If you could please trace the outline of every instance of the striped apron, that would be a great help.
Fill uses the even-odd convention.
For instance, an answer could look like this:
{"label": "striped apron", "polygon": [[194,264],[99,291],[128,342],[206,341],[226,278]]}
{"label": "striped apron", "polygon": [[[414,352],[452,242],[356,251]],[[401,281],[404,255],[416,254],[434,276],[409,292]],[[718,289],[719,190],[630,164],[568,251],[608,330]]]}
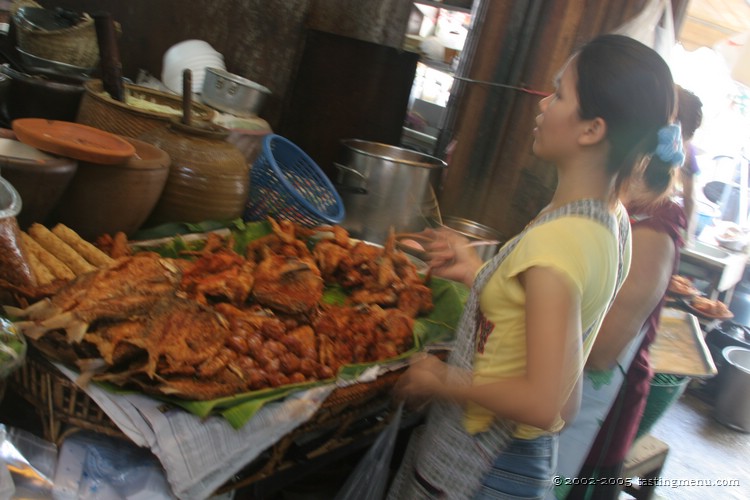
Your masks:
{"label": "striped apron", "polygon": [[[471,498],[479,491],[482,477],[490,470],[493,460],[509,444],[517,424],[511,420],[496,418],[489,430],[474,434],[466,432],[463,425],[464,407],[445,401],[434,401],[432,405],[425,425],[414,431],[400,468],[389,491],[388,500],[442,499],[459,500]],[[501,248],[497,255],[481,268],[474,280],[469,297],[458,325],[454,348],[447,363],[460,369],[449,371],[448,383],[470,385],[476,349],[480,294],[486,284],[504,260],[514,249],[529,229],[561,217],[570,216],[586,217],[601,223],[611,231],[619,241],[619,253],[617,275],[617,291],[624,280],[623,259],[629,239],[629,220],[624,215],[619,222],[609,211],[606,203],[596,200],[579,200],[543,215],[534,220],[520,233]],[[583,341],[596,332],[591,326],[583,334]]]}

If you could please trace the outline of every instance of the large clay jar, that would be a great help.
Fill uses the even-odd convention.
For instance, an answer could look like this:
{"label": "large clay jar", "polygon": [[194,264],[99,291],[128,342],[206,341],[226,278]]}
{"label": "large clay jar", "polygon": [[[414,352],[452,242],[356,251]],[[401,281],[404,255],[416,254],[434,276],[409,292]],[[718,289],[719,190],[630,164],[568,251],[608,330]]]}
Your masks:
{"label": "large clay jar", "polygon": [[174,121],[168,128],[148,130],[140,138],[166,151],[170,156],[172,161],[167,181],[161,197],[146,225],[153,225],[169,222],[198,222],[208,220],[223,221],[241,217],[249,190],[249,166],[240,150],[226,140],[229,132],[226,128],[211,124],[202,124],[190,126]]}
{"label": "large clay jar", "polygon": [[69,158],[51,156],[16,140],[7,138],[0,138],[0,175],[12,184],[22,198],[22,208],[17,217],[19,226],[24,230],[32,223],[46,223],[50,213],[61,199],[75,173],[78,165],[77,161]]}
{"label": "large clay jar", "polygon": [[87,240],[93,241],[102,234],[112,234],[122,232],[131,237],[147,219],[159,199],[169,172],[170,158],[166,152],[144,141],[123,137],[135,147],[136,153],[126,161],[120,164],[109,165],[79,161],[77,171],[49,218],[51,223],[60,222],[72,228]]}

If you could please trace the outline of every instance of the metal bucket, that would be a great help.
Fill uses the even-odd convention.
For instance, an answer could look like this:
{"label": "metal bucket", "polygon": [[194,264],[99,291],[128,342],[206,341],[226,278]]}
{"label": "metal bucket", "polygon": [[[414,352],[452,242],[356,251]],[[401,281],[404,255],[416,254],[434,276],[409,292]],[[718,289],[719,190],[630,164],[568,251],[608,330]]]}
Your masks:
{"label": "metal bucket", "polygon": [[338,171],[335,186],[344,204],[346,215],[342,225],[354,237],[376,243],[384,243],[392,226],[396,232],[417,232],[440,223],[440,215],[435,194],[447,163],[437,158],[414,151],[384,144],[355,139],[342,140],[341,161],[334,164]]}
{"label": "metal bucket", "polygon": [[720,422],[733,429],[745,432],[750,432],[750,350],[737,346],[727,346],[722,351],[722,356],[725,363],[720,373],[719,390],[714,411],[715,418]]}
{"label": "metal bucket", "polygon": [[477,252],[484,262],[493,257],[504,243],[505,239],[500,232],[490,227],[464,218],[449,216],[443,217],[443,225],[461,234],[469,239],[470,243],[474,243]]}

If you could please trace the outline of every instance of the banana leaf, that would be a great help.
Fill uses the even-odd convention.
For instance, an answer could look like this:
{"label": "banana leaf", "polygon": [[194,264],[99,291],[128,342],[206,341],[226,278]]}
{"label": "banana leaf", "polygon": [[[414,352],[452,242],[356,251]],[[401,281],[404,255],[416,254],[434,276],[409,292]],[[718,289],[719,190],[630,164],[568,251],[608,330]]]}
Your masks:
{"label": "banana leaf", "polygon": [[[343,366],[336,377],[346,380],[355,380],[366,370],[375,365],[385,365],[405,359],[429,345],[452,340],[469,291],[464,285],[432,276],[428,284],[432,290],[434,307],[430,314],[416,319],[414,329],[414,347],[395,358],[368,363]],[[234,428],[239,428],[252,418],[265,404],[283,398],[296,391],[307,389],[324,384],[335,383],[334,379],[295,384],[249,392],[207,401],[189,401],[173,398],[158,398],[184,409],[202,418],[214,413],[221,414]],[[173,236],[175,228],[201,231],[227,228],[218,223],[202,223],[198,225],[170,224],[151,230],[148,235],[156,238],[169,237],[155,246],[151,243],[135,243],[136,250],[143,249],[155,251],[164,257],[177,258],[184,256],[184,252],[200,250],[203,240],[202,235],[194,238],[184,234]],[[230,223],[228,227],[235,239],[235,250],[242,253],[248,242],[271,233],[271,226],[266,222],[243,222],[238,220]],[[336,285],[325,288],[323,303],[342,305],[346,299],[346,290]]]}
{"label": "banana leaf", "polygon": [[[355,380],[366,370],[375,365],[385,365],[407,358],[431,344],[452,340],[468,294],[467,288],[455,282],[433,277],[429,284],[433,292],[434,310],[428,315],[417,319],[414,328],[415,344],[413,348],[394,358],[368,363],[347,365],[341,368],[337,377],[346,380]],[[256,412],[266,404],[283,398],[294,392],[328,383],[335,383],[333,379],[301,383],[249,392],[207,401],[189,401],[171,398],[159,398],[178,406],[200,417],[205,417],[213,413],[220,413],[234,428],[239,428],[252,418]],[[333,293],[337,295],[341,293],[339,289],[334,288]]]}

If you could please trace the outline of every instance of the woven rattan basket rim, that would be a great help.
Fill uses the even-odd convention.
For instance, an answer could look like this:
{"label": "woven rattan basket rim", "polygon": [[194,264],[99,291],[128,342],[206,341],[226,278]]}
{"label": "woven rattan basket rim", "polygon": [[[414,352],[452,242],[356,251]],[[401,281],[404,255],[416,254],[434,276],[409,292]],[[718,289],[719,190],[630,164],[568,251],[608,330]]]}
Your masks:
{"label": "woven rattan basket rim", "polygon": [[10,376],[14,382],[11,387],[20,396],[34,406],[37,411],[45,422],[54,421],[67,423],[81,429],[104,433],[113,436],[124,437],[124,434],[88,394],[65,376],[41,354],[31,349],[27,355],[24,365]]}
{"label": "woven rattan basket rim", "polygon": [[30,34],[35,36],[52,38],[62,36],[75,34],[78,32],[92,28],[94,24],[93,18],[84,13],[85,19],[76,25],[67,28],[51,30],[32,29],[22,24],[16,23],[15,26],[19,31],[26,34]]}
{"label": "woven rattan basket rim", "polygon": [[[120,111],[142,118],[155,119],[169,122],[177,116],[161,112],[138,109],[116,100],[112,98],[104,92],[102,80],[92,79],[83,84],[85,91],[85,97],[89,97],[96,101],[97,103],[113,107]],[[124,83],[125,87],[130,93],[136,93],[154,99],[156,103],[161,104],[168,102],[174,105],[179,99],[177,96],[146,87]],[[210,121],[215,114],[214,110],[200,103],[192,102],[193,117],[205,121]]]}

